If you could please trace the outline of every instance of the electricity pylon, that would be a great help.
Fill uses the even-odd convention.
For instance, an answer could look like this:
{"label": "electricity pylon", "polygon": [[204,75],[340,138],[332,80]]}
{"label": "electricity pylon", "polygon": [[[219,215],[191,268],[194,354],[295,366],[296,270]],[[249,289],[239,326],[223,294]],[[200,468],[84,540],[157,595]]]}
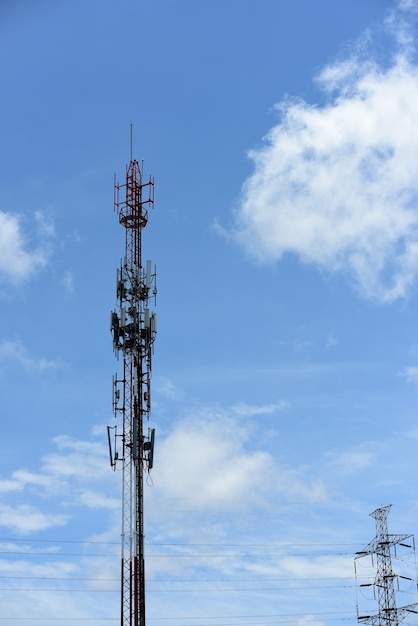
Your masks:
{"label": "electricity pylon", "polygon": [[408,614],[417,613],[418,602],[397,608],[396,599],[396,593],[399,589],[399,578],[414,582],[415,590],[416,586],[414,579],[404,576],[399,576],[392,570],[392,557],[397,558],[396,545],[415,550],[413,534],[388,534],[387,517],[391,508],[391,505],[376,509],[369,515],[375,519],[376,525],[376,536],[363,550],[355,554],[355,562],[362,557],[371,556],[376,571],[374,583],[360,584],[359,587],[374,587],[374,597],[378,604],[378,612],[371,615],[360,615],[357,606],[357,619],[359,623],[375,626],[397,626]]}

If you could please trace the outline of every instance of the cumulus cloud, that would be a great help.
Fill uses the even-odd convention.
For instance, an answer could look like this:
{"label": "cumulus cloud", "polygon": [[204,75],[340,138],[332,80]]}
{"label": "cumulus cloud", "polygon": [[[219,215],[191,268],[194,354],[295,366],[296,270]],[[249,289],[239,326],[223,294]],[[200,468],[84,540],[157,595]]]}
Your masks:
{"label": "cumulus cloud", "polygon": [[[28,278],[46,265],[48,258],[48,252],[45,246],[31,249],[24,234],[21,216],[6,212],[0,211],[0,277],[14,283],[18,283]],[[47,232],[45,232],[46,224],[42,217],[42,213],[38,212],[35,217],[39,227],[42,228],[41,236],[52,236],[51,225],[48,226]]]}
{"label": "cumulus cloud", "polygon": [[156,475],[158,479],[156,485],[167,496],[178,500],[185,508],[220,510],[233,510],[251,498],[260,476],[268,474],[272,466],[272,458],[266,452],[245,450],[245,441],[248,436],[244,429],[231,420],[220,421],[210,417],[206,420],[188,420],[177,425],[165,440],[159,446],[159,456],[161,460]]}
{"label": "cumulus cloud", "polygon": [[325,501],[327,496],[323,482],[313,477],[308,469],[291,469],[279,465],[268,452],[263,451],[251,426],[247,421],[243,424],[242,417],[266,412],[270,413],[283,408],[282,403],[262,407],[250,407],[243,404],[237,405],[228,412],[206,410],[199,415],[194,415],[178,422],[164,440],[158,442],[158,463],[154,475],[154,486],[160,497],[176,502],[176,508],[191,511],[215,511],[219,513],[236,512],[250,506],[265,506],[276,496],[283,500]]}
{"label": "cumulus cloud", "polygon": [[393,58],[379,63],[370,59],[370,51],[364,51],[364,41],[350,57],[326,66],[318,77],[318,83],[325,95],[327,104],[315,107],[302,100],[285,99],[276,106],[281,119],[268,133],[262,146],[249,154],[254,164],[254,171],[245,182],[237,209],[234,236],[254,256],[263,262],[276,262],[290,254],[323,270],[348,274],[363,297],[385,302],[406,296],[415,280],[418,268],[418,111],[418,67],[413,61],[414,54],[410,23],[413,7],[405,2],[386,21],[392,35]]}

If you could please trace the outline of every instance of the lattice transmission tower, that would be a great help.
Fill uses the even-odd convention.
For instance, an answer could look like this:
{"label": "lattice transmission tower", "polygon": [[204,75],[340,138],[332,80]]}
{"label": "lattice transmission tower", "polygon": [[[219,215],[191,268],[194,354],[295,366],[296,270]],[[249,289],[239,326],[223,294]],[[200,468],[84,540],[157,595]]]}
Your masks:
{"label": "lattice transmission tower", "polygon": [[[363,550],[355,553],[355,563],[356,579],[360,576],[356,562],[366,556],[371,557],[375,573],[374,582],[358,584],[358,588],[368,587],[373,589],[373,599],[378,603],[378,612],[373,614],[360,615],[357,602],[357,619],[359,623],[375,626],[397,626],[409,614],[417,614],[418,601],[398,608],[396,601],[397,592],[401,590],[400,579],[409,585],[408,591],[412,591],[416,597],[416,568],[413,577],[396,574],[392,567],[392,561],[400,557],[399,550],[403,551],[403,559],[411,561],[412,554],[415,568],[415,551],[414,536],[410,534],[388,534],[387,519],[391,505],[376,509],[369,515],[375,519],[376,529],[376,535]],[[405,554],[409,554],[408,559],[405,559]]]}
{"label": "lattice transmission tower", "polygon": [[149,208],[153,206],[154,196],[154,182],[151,176],[147,182],[143,182],[143,174],[138,162],[132,159],[132,130],[131,126],[131,159],[126,168],[125,183],[119,184],[115,179],[114,205],[120,224],[125,228],[125,255],[116,273],[116,309],[111,314],[111,329],[115,354],[123,357],[123,371],[113,377],[113,411],[118,423],[108,429],[110,460],[113,469],[120,469],[122,474],[121,589],[121,626],[145,626],[145,571],[144,548],[144,509],[143,504],[144,474],[153,467],[154,429],[145,428],[151,409],[151,366],[153,347],[157,329],[157,319],[150,307],[156,296],[156,273],[150,261],[142,262],[142,230],[147,225]]}

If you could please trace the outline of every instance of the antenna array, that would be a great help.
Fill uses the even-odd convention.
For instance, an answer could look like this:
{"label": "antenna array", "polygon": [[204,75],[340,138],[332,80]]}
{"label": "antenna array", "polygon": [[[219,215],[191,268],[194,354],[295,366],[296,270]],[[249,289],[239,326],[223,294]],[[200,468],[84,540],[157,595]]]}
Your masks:
{"label": "antenna array", "polygon": [[156,272],[149,260],[143,267],[142,258],[142,229],[147,225],[149,208],[154,204],[154,182],[152,177],[144,184],[142,180],[142,171],[137,161],[132,159],[132,148],[131,144],[131,159],[126,171],[125,184],[114,184],[114,206],[120,223],[125,229],[125,256],[116,273],[116,291],[117,307],[111,314],[111,329],[115,354],[123,357],[123,373],[113,376],[113,411],[120,424],[108,428],[110,463],[114,470],[120,468],[122,472],[122,535],[121,558],[121,626],[145,626],[145,584],[143,498],[144,471],[150,471],[153,465],[154,429],[149,428],[145,436],[145,423],[150,418],[151,404],[151,365],[154,342],[157,330],[157,317],[149,307],[156,297]]}

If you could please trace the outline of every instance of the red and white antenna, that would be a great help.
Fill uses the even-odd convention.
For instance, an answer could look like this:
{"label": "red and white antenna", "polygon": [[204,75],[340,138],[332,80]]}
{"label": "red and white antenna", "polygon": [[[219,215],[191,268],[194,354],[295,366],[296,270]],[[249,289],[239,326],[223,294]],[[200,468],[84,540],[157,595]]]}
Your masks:
{"label": "red and white antenna", "polygon": [[125,183],[114,183],[114,206],[120,223],[125,229],[125,255],[116,273],[116,308],[111,314],[111,330],[113,337],[113,345],[117,358],[121,353],[123,360],[123,372],[113,376],[113,411],[120,424],[108,428],[110,459],[113,469],[122,469],[121,625],[122,626],[145,626],[145,581],[143,505],[144,471],[149,471],[153,466],[154,429],[145,429],[145,422],[149,420],[151,408],[151,364],[154,342],[157,330],[157,317],[150,307],[156,296],[156,272],[150,260],[144,265],[142,259],[142,230],[147,225],[149,208],[154,204],[154,181],[152,177],[144,184],[142,170],[137,161],[132,159],[132,123],[130,133],[130,162],[126,169]]}

